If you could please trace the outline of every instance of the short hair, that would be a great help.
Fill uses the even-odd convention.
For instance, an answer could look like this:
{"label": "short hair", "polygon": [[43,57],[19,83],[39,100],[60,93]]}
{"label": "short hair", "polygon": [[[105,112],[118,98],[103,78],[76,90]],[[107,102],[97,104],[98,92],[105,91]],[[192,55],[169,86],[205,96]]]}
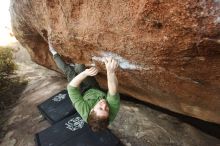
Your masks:
{"label": "short hair", "polygon": [[97,132],[104,131],[106,128],[107,130],[107,128],[109,124],[109,116],[107,117],[103,117],[97,116],[96,112],[93,110],[92,110],[89,115],[88,120],[88,124],[90,128],[91,128],[93,132]]}

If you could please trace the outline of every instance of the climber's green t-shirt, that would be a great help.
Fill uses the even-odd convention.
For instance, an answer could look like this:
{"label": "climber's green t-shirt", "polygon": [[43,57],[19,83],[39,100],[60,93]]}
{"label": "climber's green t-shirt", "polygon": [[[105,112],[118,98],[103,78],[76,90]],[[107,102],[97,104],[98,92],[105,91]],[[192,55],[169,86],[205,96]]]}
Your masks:
{"label": "climber's green t-shirt", "polygon": [[96,104],[99,100],[104,99],[106,99],[107,102],[109,107],[109,122],[111,123],[115,118],[119,110],[120,104],[120,97],[118,93],[116,95],[112,96],[108,93],[107,94],[97,89],[90,89],[84,93],[84,95],[81,94],[78,88],[68,85],[67,87],[68,93],[73,105],[77,111],[81,116],[83,119],[83,120],[87,122],[88,117],[91,110]]}

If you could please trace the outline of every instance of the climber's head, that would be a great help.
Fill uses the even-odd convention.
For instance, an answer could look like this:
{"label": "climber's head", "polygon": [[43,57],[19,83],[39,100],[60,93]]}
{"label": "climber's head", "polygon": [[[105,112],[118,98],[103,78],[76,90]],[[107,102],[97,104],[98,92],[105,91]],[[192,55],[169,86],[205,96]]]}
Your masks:
{"label": "climber's head", "polygon": [[96,132],[99,131],[105,130],[107,127],[109,123],[109,109],[108,104],[105,99],[103,99],[98,102],[97,103],[91,111],[88,118],[88,123],[92,130]]}

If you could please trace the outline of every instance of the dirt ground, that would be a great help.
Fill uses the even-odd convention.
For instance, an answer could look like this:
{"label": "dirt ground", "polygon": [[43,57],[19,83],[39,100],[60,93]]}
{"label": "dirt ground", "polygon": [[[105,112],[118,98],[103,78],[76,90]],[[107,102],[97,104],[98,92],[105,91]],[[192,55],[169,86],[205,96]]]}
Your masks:
{"label": "dirt ground", "polygon": [[[114,122],[109,127],[116,136],[127,146],[220,146],[220,140],[217,133],[211,134],[194,126],[188,122],[185,121],[180,118],[166,112],[153,108],[149,105],[131,101],[125,101],[126,97],[122,98],[120,110]],[[1,146],[35,146],[34,135],[44,129],[50,126],[50,125],[42,116],[38,111],[37,106],[51,96],[65,88],[66,88],[67,82],[65,78],[61,74],[47,69],[36,64],[31,61],[29,56],[26,51],[21,47],[16,47],[15,59],[19,66],[19,70],[17,72],[19,76],[23,76],[28,82],[26,88],[22,91],[21,95],[14,105],[4,114],[4,118],[7,119],[3,127],[4,133]],[[205,124],[202,126],[209,126],[209,124]],[[218,124],[215,129],[219,128]],[[199,121],[194,124],[199,124]]]}

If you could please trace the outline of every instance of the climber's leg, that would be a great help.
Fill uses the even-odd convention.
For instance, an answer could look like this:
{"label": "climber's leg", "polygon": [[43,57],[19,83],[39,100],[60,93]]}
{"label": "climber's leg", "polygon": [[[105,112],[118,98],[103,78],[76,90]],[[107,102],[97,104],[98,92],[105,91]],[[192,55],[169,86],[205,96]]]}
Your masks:
{"label": "climber's leg", "polygon": [[64,62],[61,58],[59,54],[57,53],[54,55],[53,56],[54,60],[58,68],[66,75],[68,82],[70,82],[77,74],[74,69],[74,67],[72,67]]}

